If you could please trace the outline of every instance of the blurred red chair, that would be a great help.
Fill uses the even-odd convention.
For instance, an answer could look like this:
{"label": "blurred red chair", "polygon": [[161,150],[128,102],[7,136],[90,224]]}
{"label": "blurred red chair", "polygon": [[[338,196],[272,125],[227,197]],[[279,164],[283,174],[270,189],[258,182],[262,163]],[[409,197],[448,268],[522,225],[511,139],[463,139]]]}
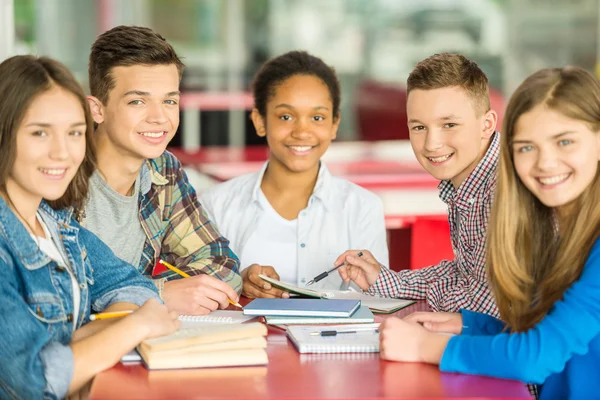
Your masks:
{"label": "blurred red chair", "polygon": [[359,86],[356,92],[354,101],[358,128],[358,140],[365,140],[369,141],[382,140],[409,139],[408,134],[406,111],[406,91],[404,87],[376,81],[363,81]]}
{"label": "blurred red chair", "polygon": [[[354,102],[358,129],[358,140],[374,141],[379,140],[386,140],[409,139],[406,110],[407,93],[404,86],[368,80],[361,83],[357,89]],[[505,108],[505,99],[503,94],[494,88],[490,88],[490,96],[491,106],[498,114],[497,130],[500,130]]]}
{"label": "blurred red chair", "polygon": [[454,259],[454,255],[450,239],[450,235],[449,224],[446,216],[429,216],[425,217],[418,217],[412,226],[411,239],[411,246],[410,269],[419,269],[433,265],[437,265],[441,260],[450,260]]}

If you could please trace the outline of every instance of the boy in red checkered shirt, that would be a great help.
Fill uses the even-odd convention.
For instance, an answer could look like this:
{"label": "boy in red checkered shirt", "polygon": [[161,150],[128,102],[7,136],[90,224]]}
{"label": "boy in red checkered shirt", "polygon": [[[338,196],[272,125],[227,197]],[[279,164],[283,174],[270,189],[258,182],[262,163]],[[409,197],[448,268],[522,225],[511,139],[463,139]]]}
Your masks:
{"label": "boy in red checkered shirt", "polygon": [[[368,250],[348,250],[338,257],[334,264],[346,262],[339,272],[345,282],[353,281],[362,289],[371,293],[391,297],[425,300],[434,311],[455,312],[462,308],[486,313],[497,316],[498,312],[487,282],[485,268],[485,254],[487,222],[496,183],[496,171],[499,155],[499,135],[496,131],[497,115],[490,107],[488,80],[477,64],[461,55],[447,53],[434,55],[417,64],[407,80],[407,113],[411,145],[420,164],[433,176],[441,181],[438,187],[440,197],[448,206],[451,239],[455,258],[421,270],[404,270],[397,273],[382,267]],[[364,252],[362,258],[355,255],[360,251]]]}

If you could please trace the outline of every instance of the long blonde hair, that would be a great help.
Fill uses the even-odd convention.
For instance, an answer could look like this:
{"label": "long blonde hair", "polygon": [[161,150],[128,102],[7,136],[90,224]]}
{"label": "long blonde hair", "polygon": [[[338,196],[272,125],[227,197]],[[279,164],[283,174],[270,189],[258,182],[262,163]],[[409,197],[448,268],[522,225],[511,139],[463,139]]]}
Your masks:
{"label": "long blonde hair", "polygon": [[570,205],[571,214],[559,220],[562,237],[558,237],[555,212],[540,202],[522,183],[515,170],[512,147],[517,122],[521,116],[541,104],[569,118],[584,122],[594,132],[600,131],[600,84],[596,78],[580,68],[568,67],[560,69],[544,69],[533,74],[522,83],[510,99],[504,119],[497,187],[488,230],[487,264],[490,283],[502,318],[513,331],[523,331],[532,327],[542,319],[570,286],[579,278],[590,251],[600,232],[600,174],[598,171],[591,185]]}

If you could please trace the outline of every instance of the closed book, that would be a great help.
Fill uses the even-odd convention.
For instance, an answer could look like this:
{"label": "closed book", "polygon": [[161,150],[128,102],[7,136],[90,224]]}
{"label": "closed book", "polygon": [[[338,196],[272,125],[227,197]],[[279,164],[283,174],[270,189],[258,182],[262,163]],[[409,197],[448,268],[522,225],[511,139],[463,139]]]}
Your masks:
{"label": "closed book", "polygon": [[[380,324],[369,324],[369,326],[361,325],[311,326],[296,325],[287,327],[287,335],[299,352],[300,353],[374,353],[379,352],[379,332],[377,329]],[[319,332],[332,330],[345,331],[337,335],[321,336]]]}
{"label": "closed book", "polygon": [[243,312],[245,315],[266,316],[296,316],[329,317],[350,317],[361,305],[361,300],[335,300],[313,299],[290,299],[268,298],[259,298],[254,300],[244,307]]}
{"label": "closed book", "polygon": [[260,323],[250,323],[247,324],[206,325],[180,330],[167,336],[146,340],[139,345],[137,349],[147,367],[153,369],[192,368],[229,366],[262,365],[267,364],[266,339],[267,330],[265,325]]}
{"label": "closed book", "polygon": [[270,325],[315,324],[349,324],[353,323],[357,324],[366,323],[374,323],[374,316],[368,307],[362,306],[350,317],[307,317],[285,316],[265,316],[265,322]]}

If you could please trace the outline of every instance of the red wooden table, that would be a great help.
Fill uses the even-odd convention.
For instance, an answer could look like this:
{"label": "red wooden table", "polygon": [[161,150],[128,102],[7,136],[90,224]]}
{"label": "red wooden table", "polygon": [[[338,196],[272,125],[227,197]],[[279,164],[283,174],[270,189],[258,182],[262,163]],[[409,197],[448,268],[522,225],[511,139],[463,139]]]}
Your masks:
{"label": "red wooden table", "polygon": [[[336,354],[299,354],[282,331],[269,327],[267,350],[269,361],[268,366],[161,371],[149,371],[140,365],[125,366],[121,364],[98,375],[93,383],[90,395],[92,400],[117,399],[204,399],[209,398],[230,399],[307,399],[350,398],[370,399],[383,398],[422,398],[439,397],[462,398],[507,398],[518,399],[531,398],[525,386],[520,382],[484,377],[440,372],[437,366],[417,363],[399,363],[380,360],[378,354],[360,353]],[[419,303],[395,313],[401,317],[415,311],[428,309],[425,303]],[[378,321],[387,316],[377,316]]]}

